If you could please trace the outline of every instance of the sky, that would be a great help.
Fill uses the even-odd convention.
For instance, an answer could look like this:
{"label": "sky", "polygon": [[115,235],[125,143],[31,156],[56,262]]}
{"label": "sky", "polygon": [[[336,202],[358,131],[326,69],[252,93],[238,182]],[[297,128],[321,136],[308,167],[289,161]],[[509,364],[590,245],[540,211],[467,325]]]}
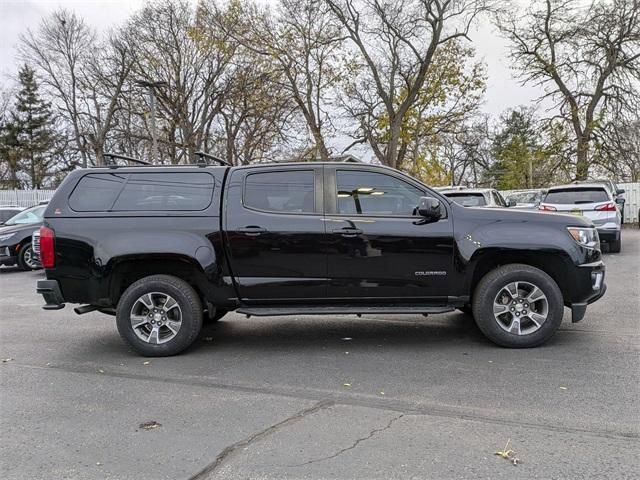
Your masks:
{"label": "sky", "polygon": [[[147,0],[0,0],[0,83],[5,84],[10,82],[11,77],[15,77],[19,63],[16,57],[16,46],[19,41],[19,36],[29,28],[36,29],[44,16],[61,7],[73,10],[89,24],[100,31],[117,26],[145,4]],[[483,59],[487,65],[488,78],[484,104],[482,110],[494,118],[507,109],[523,105],[529,105],[540,95],[540,91],[530,87],[522,87],[514,77],[509,67],[507,43],[498,35],[493,27],[485,19],[470,35],[479,59]]]}

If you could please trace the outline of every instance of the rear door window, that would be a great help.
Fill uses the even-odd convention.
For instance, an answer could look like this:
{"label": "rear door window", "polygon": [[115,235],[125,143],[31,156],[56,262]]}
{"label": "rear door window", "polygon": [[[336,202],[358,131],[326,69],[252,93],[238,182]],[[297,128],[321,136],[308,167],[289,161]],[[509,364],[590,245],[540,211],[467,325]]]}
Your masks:
{"label": "rear door window", "polygon": [[586,187],[582,188],[575,188],[559,189],[548,192],[547,196],[545,198],[544,203],[555,204],[580,204],[597,203],[609,201],[609,196],[604,188],[592,187]]}
{"label": "rear door window", "polygon": [[254,173],[247,175],[245,182],[243,203],[247,207],[258,210],[274,212],[293,213],[315,213],[314,176],[314,170],[293,170],[291,171],[282,171]]}

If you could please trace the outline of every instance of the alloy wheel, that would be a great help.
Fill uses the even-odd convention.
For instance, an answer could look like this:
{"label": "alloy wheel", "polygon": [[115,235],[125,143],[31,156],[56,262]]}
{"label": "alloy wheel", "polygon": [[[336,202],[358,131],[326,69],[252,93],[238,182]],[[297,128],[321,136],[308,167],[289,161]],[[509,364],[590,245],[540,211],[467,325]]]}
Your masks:
{"label": "alloy wheel", "polygon": [[549,312],[549,302],[543,291],[537,286],[529,282],[510,282],[499,290],[494,300],[493,307],[493,312],[495,320],[502,329],[514,335],[530,335],[540,329],[547,319]]}
{"label": "alloy wheel", "polygon": [[131,326],[137,337],[147,343],[154,344],[161,344],[171,341],[178,333],[182,325],[182,312],[178,303],[174,298],[167,294],[158,292],[151,292],[140,296],[134,303],[130,313]]}

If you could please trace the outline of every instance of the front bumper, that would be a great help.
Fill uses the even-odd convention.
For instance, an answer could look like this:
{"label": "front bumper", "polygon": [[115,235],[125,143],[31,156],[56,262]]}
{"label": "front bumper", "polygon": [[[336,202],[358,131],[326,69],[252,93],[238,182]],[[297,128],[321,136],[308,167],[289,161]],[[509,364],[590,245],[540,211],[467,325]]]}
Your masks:
{"label": "front bumper", "polygon": [[605,275],[605,265],[601,260],[593,263],[579,265],[574,281],[575,294],[573,299],[569,306],[572,311],[572,322],[575,323],[583,319],[588,305],[602,298],[606,292]]}
{"label": "front bumper", "polygon": [[65,307],[64,300],[58,282],[55,280],[38,280],[36,291],[43,296],[46,303],[42,308],[46,310],[57,310]]}
{"label": "front bumper", "polygon": [[17,256],[10,246],[0,246],[0,265],[15,265],[17,262]]}

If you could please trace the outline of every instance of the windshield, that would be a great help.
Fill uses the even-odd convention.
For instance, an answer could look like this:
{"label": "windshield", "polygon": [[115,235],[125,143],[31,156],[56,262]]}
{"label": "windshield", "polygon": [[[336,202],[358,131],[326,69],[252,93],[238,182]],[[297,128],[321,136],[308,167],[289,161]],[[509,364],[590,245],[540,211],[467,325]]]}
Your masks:
{"label": "windshield", "polygon": [[482,206],[486,205],[486,201],[484,195],[480,193],[456,192],[452,192],[443,194],[448,197],[453,199],[455,202],[467,207]]}
{"label": "windshield", "polygon": [[605,189],[601,187],[591,187],[589,188],[575,188],[559,189],[550,191],[545,198],[544,203],[553,204],[580,204],[597,203],[609,201],[610,199]]}
{"label": "windshield", "polygon": [[42,206],[37,206],[23,211],[14,216],[5,222],[5,225],[9,225],[30,224],[39,223],[42,221],[44,212],[46,208],[46,204]]}
{"label": "windshield", "polygon": [[541,198],[541,192],[523,192],[519,193],[515,193],[508,196],[508,200],[510,201],[512,200],[516,202],[516,204],[529,204],[538,203]]}

